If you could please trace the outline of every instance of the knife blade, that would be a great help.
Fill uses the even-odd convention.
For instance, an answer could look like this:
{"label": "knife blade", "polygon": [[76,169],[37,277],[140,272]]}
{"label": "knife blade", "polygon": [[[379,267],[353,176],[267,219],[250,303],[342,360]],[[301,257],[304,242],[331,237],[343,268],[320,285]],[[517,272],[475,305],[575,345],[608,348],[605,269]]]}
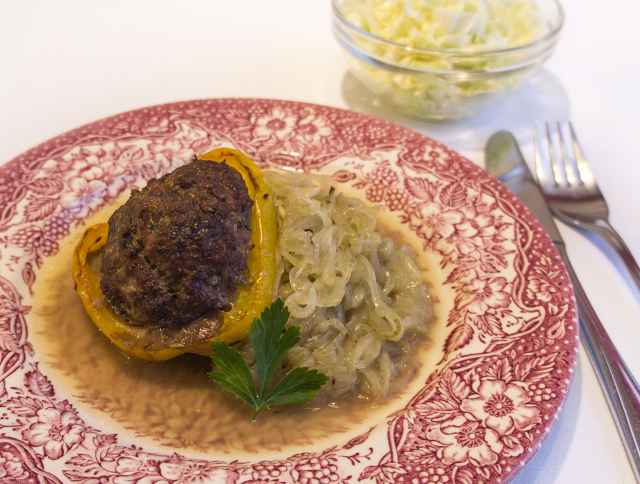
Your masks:
{"label": "knife blade", "polygon": [[485,147],[485,160],[488,171],[502,181],[536,216],[559,251],[572,281],[579,315],[581,339],[602,389],[623,444],[636,480],[640,484],[640,386],[624,362],[590,302],[572,266],[563,240],[546,202],[543,194],[525,161],[515,137],[509,131],[500,131],[491,136]]}
{"label": "knife blade", "polygon": [[509,131],[500,131],[490,136],[485,149],[485,159],[488,171],[499,179],[515,194],[522,200],[538,219],[555,245],[564,244],[563,240],[554,220],[551,212],[538,185],[526,163],[516,139]]}

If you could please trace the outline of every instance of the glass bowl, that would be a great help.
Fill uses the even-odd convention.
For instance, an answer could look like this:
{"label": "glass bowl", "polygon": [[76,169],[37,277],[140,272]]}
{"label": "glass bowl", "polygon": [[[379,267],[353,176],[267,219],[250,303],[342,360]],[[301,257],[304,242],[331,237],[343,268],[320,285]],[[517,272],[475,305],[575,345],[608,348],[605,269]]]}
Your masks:
{"label": "glass bowl", "polygon": [[[500,94],[515,87],[539,68],[551,55],[558,41],[564,22],[564,12],[558,0],[537,0],[544,33],[532,42],[520,46],[493,50],[433,49],[420,49],[390,41],[366,31],[349,21],[344,14],[344,7],[357,0],[332,0],[334,34],[346,53],[351,71],[369,90],[383,102],[391,105],[404,114],[422,119],[457,119],[473,115],[488,103],[499,102]],[[403,59],[419,60],[421,65],[417,67],[402,64]]]}

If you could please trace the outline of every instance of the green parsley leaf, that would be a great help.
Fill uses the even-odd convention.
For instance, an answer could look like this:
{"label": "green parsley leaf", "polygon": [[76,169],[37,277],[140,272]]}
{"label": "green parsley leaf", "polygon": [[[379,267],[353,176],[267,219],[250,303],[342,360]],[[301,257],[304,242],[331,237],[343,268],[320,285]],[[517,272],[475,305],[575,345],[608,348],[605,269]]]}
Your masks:
{"label": "green parsley leaf", "polygon": [[267,400],[267,406],[298,404],[304,403],[314,398],[319,390],[328,380],[327,376],[315,370],[300,367],[292,370],[273,388]]}
{"label": "green parsley leaf", "polygon": [[274,377],[286,354],[299,340],[299,327],[285,327],[289,316],[288,310],[281,299],[277,299],[272,305],[264,310],[260,317],[253,321],[249,334],[249,339],[255,354],[255,371],[257,378],[257,386],[254,380],[251,371],[239,352],[234,348],[223,343],[214,343],[211,358],[215,368],[208,374],[210,378],[220,385],[222,389],[234,395],[244,401],[252,407],[256,415],[265,409],[281,405],[301,404],[312,400],[328,379],[323,373],[307,368],[293,368],[279,382],[273,382]]}
{"label": "green parsley leaf", "polygon": [[213,352],[211,358],[215,367],[208,375],[211,379],[215,381],[227,391],[235,395],[245,401],[252,406],[256,406],[256,392],[255,387],[250,370],[240,353],[234,348],[223,343],[215,342],[213,345]]}
{"label": "green parsley leaf", "polygon": [[289,313],[282,299],[277,299],[272,305],[264,310],[260,317],[254,321],[249,334],[249,338],[255,353],[259,396],[263,396],[267,390],[267,385],[271,380],[274,372],[281,363],[285,355],[299,340],[299,328],[291,327],[284,331],[285,325],[289,317]]}

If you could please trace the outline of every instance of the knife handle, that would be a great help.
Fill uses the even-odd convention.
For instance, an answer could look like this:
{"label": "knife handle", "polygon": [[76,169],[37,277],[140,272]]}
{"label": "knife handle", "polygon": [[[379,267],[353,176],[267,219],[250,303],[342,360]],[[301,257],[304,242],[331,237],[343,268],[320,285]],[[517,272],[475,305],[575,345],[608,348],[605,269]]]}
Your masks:
{"label": "knife handle", "polygon": [[636,482],[640,483],[640,387],[620,355],[591,304],[571,264],[564,246],[558,246],[564,260],[572,281],[579,314],[581,338],[613,416],[635,476]]}

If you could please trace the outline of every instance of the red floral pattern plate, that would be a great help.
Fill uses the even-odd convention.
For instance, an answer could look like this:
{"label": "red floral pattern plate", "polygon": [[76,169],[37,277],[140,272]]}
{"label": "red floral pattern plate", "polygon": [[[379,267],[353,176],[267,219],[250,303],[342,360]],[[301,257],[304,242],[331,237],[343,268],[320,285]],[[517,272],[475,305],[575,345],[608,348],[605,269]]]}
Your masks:
{"label": "red floral pattern plate", "polygon": [[[567,275],[552,243],[526,208],[496,180],[450,149],[413,131],[367,116],[333,108],[293,102],[244,99],[225,99],[176,103],[137,110],[98,121],[49,140],[0,167],[0,478],[1,482],[163,483],[388,482],[461,483],[499,482],[511,477],[537,448],[558,413],[569,384],[577,347],[576,312]],[[44,260],[58,251],[59,241],[88,216],[129,188],[175,168],[174,162],[220,145],[232,145],[249,153],[261,165],[330,174],[337,182],[357,191],[370,202],[383,205],[395,222],[408,230],[436,262],[442,277],[442,290],[437,292],[442,318],[441,361],[408,403],[365,433],[327,447],[268,460],[261,458],[231,461],[213,456],[208,460],[174,452],[142,448],[78,411],[71,395],[65,395],[52,376],[44,374],[29,338],[32,289]]]}

